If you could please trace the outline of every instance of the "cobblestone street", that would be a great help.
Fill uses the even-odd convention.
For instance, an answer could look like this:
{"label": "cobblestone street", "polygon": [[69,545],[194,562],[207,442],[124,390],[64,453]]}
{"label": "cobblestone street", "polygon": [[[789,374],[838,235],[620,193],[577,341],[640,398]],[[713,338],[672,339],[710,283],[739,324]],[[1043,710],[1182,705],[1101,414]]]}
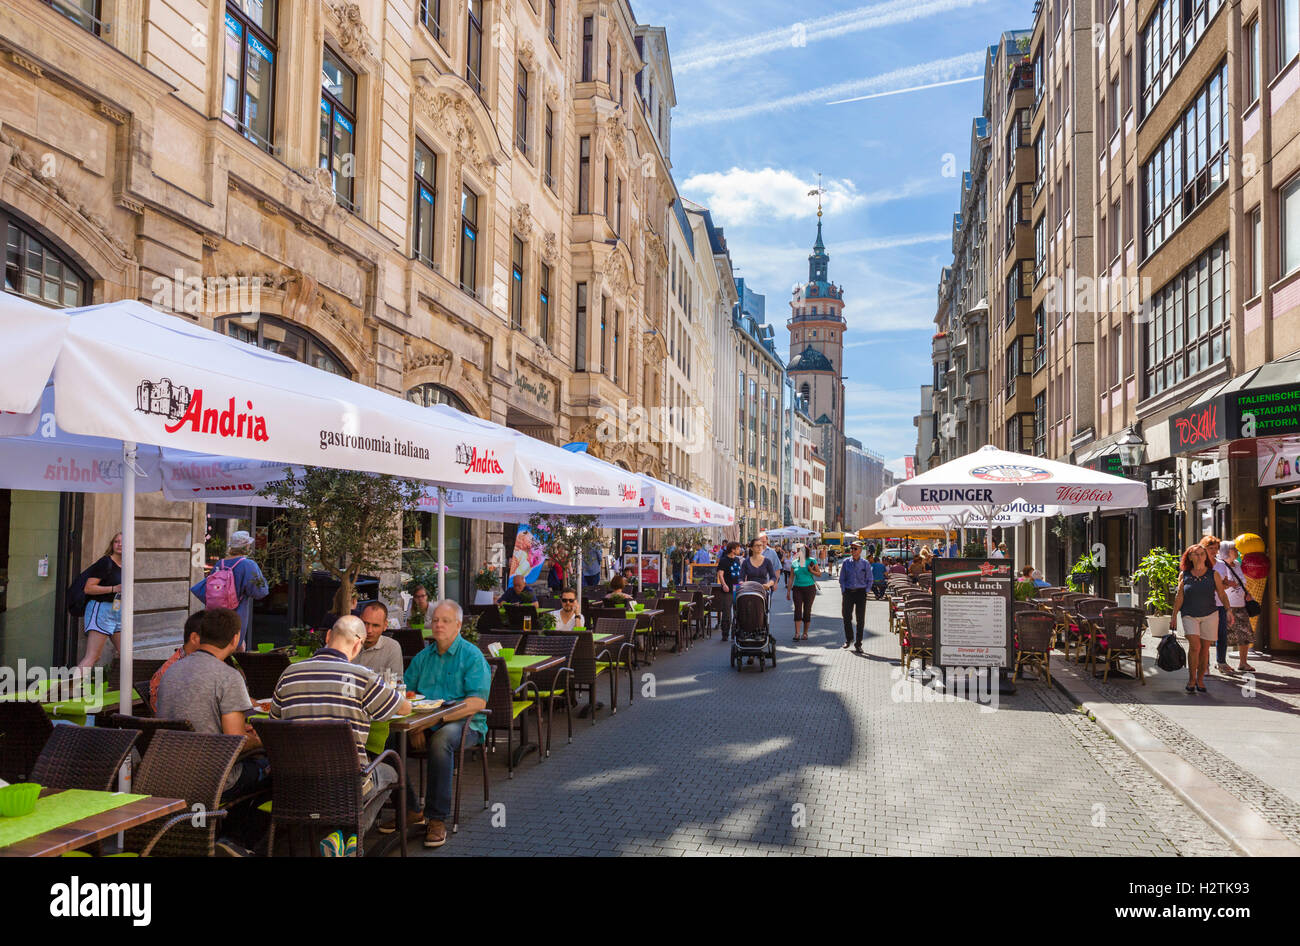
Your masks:
{"label": "cobblestone street", "polygon": [[576,719],[574,744],[566,745],[561,720],[551,758],[526,757],[513,780],[507,780],[501,753],[491,756],[492,802],[505,806],[495,816],[478,808],[478,764],[467,767],[461,829],[438,854],[955,854],[1191,855],[1232,853],[1228,844],[1057,690],[1026,680],[992,712],[969,701],[919,701],[920,689],[899,678],[896,647],[884,604],[869,603],[866,654],[843,651],[838,588],[824,580],[809,641],[793,645],[790,607],[781,593],[774,602],[773,621],[778,643],[778,667],[738,673],[728,666],[728,647],[714,634],[680,656],[663,654],[640,674],[653,674],[654,698],[640,696],[611,719],[603,710],[595,725]]}

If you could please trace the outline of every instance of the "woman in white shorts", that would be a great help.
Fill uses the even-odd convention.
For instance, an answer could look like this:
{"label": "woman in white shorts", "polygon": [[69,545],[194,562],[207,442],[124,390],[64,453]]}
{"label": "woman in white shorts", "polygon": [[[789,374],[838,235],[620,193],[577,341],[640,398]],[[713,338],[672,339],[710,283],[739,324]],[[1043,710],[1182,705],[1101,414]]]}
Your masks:
{"label": "woman in white shorts", "polygon": [[1218,596],[1226,601],[1228,596],[1221,577],[1213,570],[1207,549],[1199,544],[1187,548],[1181,560],[1181,575],[1172,612],[1181,616],[1181,624],[1189,646],[1188,662],[1189,681],[1185,689],[1187,693],[1206,692],[1204,677],[1208,667],[1210,649],[1218,637]]}

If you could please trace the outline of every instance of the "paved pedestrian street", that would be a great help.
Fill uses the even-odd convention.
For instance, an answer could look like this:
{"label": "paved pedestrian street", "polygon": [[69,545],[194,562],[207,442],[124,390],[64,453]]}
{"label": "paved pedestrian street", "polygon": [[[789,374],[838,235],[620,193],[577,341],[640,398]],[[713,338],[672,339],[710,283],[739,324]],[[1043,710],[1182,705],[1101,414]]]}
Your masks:
{"label": "paved pedestrian street", "polygon": [[561,718],[552,756],[539,765],[536,754],[526,757],[513,780],[507,780],[500,750],[491,760],[493,811],[482,811],[478,764],[467,766],[460,832],[432,856],[499,854],[1023,855],[1231,855],[1228,844],[1056,689],[1025,680],[992,711],[967,700],[943,701],[899,676],[896,639],[889,633],[887,606],[869,601],[865,655],[843,650],[838,587],[825,579],[815,603],[810,641],[793,644],[790,606],[780,591],[772,609],[779,656],[777,668],[733,670],[716,631],[681,656],[665,653],[639,673],[636,702],[626,706],[626,676],[617,716],[602,711],[595,725],[576,718],[574,743],[567,746]]}

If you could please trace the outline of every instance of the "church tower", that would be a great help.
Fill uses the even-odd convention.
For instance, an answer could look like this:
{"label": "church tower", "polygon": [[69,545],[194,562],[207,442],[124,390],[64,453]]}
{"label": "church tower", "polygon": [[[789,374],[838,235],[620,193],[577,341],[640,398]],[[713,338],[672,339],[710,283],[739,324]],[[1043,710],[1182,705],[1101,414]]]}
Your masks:
{"label": "church tower", "polygon": [[821,452],[827,463],[827,525],[839,529],[860,527],[866,523],[845,523],[844,518],[845,442],[844,438],[845,416],[843,373],[843,337],[846,327],[842,312],[844,307],[842,288],[829,281],[829,258],[823,241],[821,196],[824,192],[820,186],[812,193],[818,196],[817,229],[806,282],[793,287],[789,322],[790,350],[787,372],[792,383],[797,401],[821,433]]}

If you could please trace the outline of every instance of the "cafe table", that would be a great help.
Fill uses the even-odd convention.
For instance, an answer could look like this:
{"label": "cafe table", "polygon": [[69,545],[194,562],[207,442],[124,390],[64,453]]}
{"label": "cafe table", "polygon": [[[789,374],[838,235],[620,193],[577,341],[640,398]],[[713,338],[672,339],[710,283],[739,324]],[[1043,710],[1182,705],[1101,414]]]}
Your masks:
{"label": "cafe table", "polygon": [[[564,666],[565,658],[561,656],[516,654],[503,659],[510,677],[510,684],[512,691],[522,685],[524,676]],[[515,756],[512,764],[517,766],[524,755],[535,749],[540,752],[542,748],[527,741],[526,731],[521,727],[521,741],[515,752]],[[607,637],[614,637],[618,635],[601,635]],[[540,720],[540,706],[538,706],[538,715]],[[593,634],[593,641],[597,637]]]}
{"label": "cafe table", "polygon": [[[398,735],[398,749],[401,765],[398,775],[399,783],[396,792],[398,796],[396,803],[401,856],[406,858],[408,851],[407,825],[406,782],[405,774],[407,769],[408,739],[410,734],[424,731],[441,724],[451,715],[464,706],[464,700],[445,703],[436,709],[428,712],[413,712],[405,716],[397,717],[389,721],[390,732]],[[432,790],[432,786],[426,786],[426,792]]]}
{"label": "cafe table", "polygon": [[[84,725],[98,713],[116,711],[119,705],[120,690],[107,690],[70,699],[54,700],[40,700],[43,694],[33,691],[29,694],[11,694],[0,698],[5,701],[15,701],[26,695],[34,697],[33,701],[40,701],[45,712],[56,720]],[[138,692],[131,690],[133,703],[140,703],[140,698]]]}
{"label": "cafe table", "polygon": [[74,789],[62,791],[44,791],[37,800],[34,810],[28,815],[0,818],[0,857],[52,857],[81,848],[124,831],[187,810],[186,800],[155,796]]}

